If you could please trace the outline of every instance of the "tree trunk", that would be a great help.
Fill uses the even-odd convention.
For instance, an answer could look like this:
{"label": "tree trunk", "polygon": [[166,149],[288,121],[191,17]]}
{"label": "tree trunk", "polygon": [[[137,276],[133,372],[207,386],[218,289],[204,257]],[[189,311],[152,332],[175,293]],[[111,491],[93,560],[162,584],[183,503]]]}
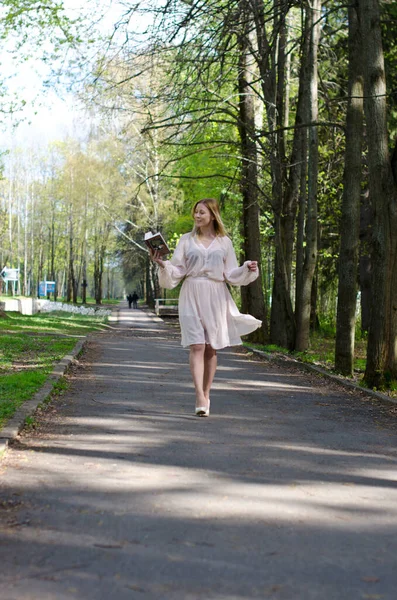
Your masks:
{"label": "tree trunk", "polygon": [[96,304],[100,305],[102,300],[102,288],[103,266],[103,258],[101,250],[97,250],[95,257],[94,264],[94,292],[95,300]]}
{"label": "tree trunk", "polygon": [[[296,313],[296,350],[303,351],[309,347],[310,339],[311,298],[313,279],[317,261],[318,244],[317,233],[317,196],[318,164],[318,130],[316,126],[310,126],[309,131],[308,185],[306,226],[305,230],[306,238],[305,257],[302,272],[301,295]],[[307,8],[308,30],[311,30],[309,58],[309,88],[310,92],[309,115],[309,122],[316,123],[318,119],[318,50],[320,34],[321,0],[313,0],[311,6]]]}
{"label": "tree trunk", "polygon": [[82,304],[86,304],[87,300],[87,273],[88,251],[88,206],[89,202],[88,187],[88,179],[86,183],[87,184],[85,196],[84,215],[84,236],[82,248],[82,277],[81,290]]}
{"label": "tree trunk", "polygon": [[[281,174],[283,194],[282,196],[281,235],[284,251],[284,257],[288,291],[290,296],[291,287],[293,256],[296,213],[299,184],[299,146],[298,142],[300,130],[295,129],[291,157],[289,161],[290,166],[288,180],[287,179],[286,134],[282,127],[288,127],[288,94],[289,84],[288,80],[290,68],[290,52],[286,58],[287,30],[287,16],[283,12],[280,16],[278,49],[277,72],[277,96],[276,100],[277,112],[277,128],[280,132],[277,137],[278,141],[278,155],[283,166]],[[298,106],[296,114],[296,122],[300,117],[300,103],[298,98]]]}
{"label": "tree trunk", "polygon": [[23,295],[28,296],[30,291],[28,288],[28,243],[29,219],[28,209],[29,197],[29,188],[28,177],[26,180],[26,185],[24,203],[24,222],[25,226],[24,233],[24,272]]}
{"label": "tree trunk", "polygon": [[[50,255],[50,276],[52,281],[56,281],[55,258],[55,217],[54,210],[52,210],[51,221],[51,231],[50,238],[51,242]],[[57,296],[56,285],[55,287],[54,295],[54,299],[56,302]]]}
{"label": "tree trunk", "polygon": [[41,282],[44,278],[44,259],[43,240],[41,236],[40,238],[38,252],[38,256],[37,277],[37,286],[39,286],[40,280]]}
{"label": "tree trunk", "polygon": [[295,324],[290,292],[292,255],[291,232],[294,226],[293,194],[288,193],[294,188],[287,189],[287,177],[285,137],[282,128],[284,124],[285,106],[284,99],[286,71],[285,51],[287,2],[280,5],[280,11],[276,13],[274,23],[274,39],[271,45],[266,35],[266,19],[263,2],[257,0],[255,4],[255,14],[258,42],[259,65],[263,95],[266,101],[266,112],[269,131],[273,133],[267,138],[270,147],[269,158],[272,182],[272,207],[274,214],[275,246],[274,269],[270,322],[270,339],[272,343],[291,350],[294,348]]}
{"label": "tree trunk", "polygon": [[290,350],[294,350],[295,327],[295,323],[289,288],[284,255],[284,246],[281,234],[281,230],[280,217],[275,216],[275,250],[274,273],[272,296],[270,327],[271,342],[283,348]]}
{"label": "tree trunk", "polygon": [[155,298],[161,298],[161,289],[159,284],[158,275],[158,269],[157,265],[150,260],[148,255],[146,261],[146,301],[148,305],[153,308],[155,304]]}
{"label": "tree trunk", "polygon": [[[301,310],[300,305],[302,297],[303,274],[304,258],[305,225],[307,198],[307,164],[308,142],[307,130],[303,128],[296,128],[294,142],[298,146],[294,154],[296,157],[295,161],[291,160],[292,164],[300,164],[299,175],[299,180],[297,184],[299,190],[297,211],[298,211],[296,239],[296,264],[295,277],[296,281],[295,292],[295,314],[299,314]],[[308,64],[310,44],[310,31],[308,31],[308,22],[306,18],[305,23],[301,54],[301,65],[299,81],[299,95],[296,122],[297,126],[308,121],[307,106],[309,102],[309,96],[307,86],[308,72]]]}
{"label": "tree trunk", "polygon": [[370,323],[371,286],[372,273],[371,258],[372,236],[372,225],[374,217],[374,212],[370,202],[368,190],[362,195],[360,209],[360,247],[359,270],[359,275],[361,314],[361,332],[368,332]]}
{"label": "tree trunk", "polygon": [[362,49],[365,96],[365,112],[368,141],[369,189],[370,198],[375,214],[373,225],[372,264],[372,285],[370,325],[369,329],[365,378],[368,385],[372,387],[382,387],[391,378],[397,378],[396,338],[397,334],[397,191],[392,169],[388,142],[385,73],[378,0],[359,0],[359,14],[362,31]]}
{"label": "tree trunk", "polygon": [[243,20],[243,29],[240,40],[238,77],[239,93],[239,127],[242,159],[241,166],[241,189],[243,200],[243,220],[244,248],[245,260],[258,260],[259,276],[256,281],[248,286],[242,288],[242,311],[251,314],[262,321],[262,327],[251,334],[249,340],[262,343],[266,340],[267,325],[266,306],[263,293],[261,271],[261,257],[259,219],[257,149],[254,137],[255,133],[255,107],[254,98],[251,86],[256,68],[252,57],[249,52],[249,31],[251,21],[244,2],[240,2],[240,7]]}
{"label": "tree trunk", "polygon": [[82,273],[81,294],[82,300],[82,304],[86,304],[87,302],[87,265],[86,256],[84,259]]}
{"label": "tree trunk", "polygon": [[66,302],[75,302],[75,289],[76,285],[75,282],[74,259],[74,249],[73,230],[73,226],[72,219],[70,216],[69,227],[69,255],[68,270],[67,291],[67,295]]}
{"label": "tree trunk", "polygon": [[355,331],[357,300],[357,273],[360,225],[360,210],[363,126],[364,111],[363,102],[363,81],[361,65],[360,40],[360,34],[358,22],[357,6],[349,5],[348,11],[349,19],[349,96],[346,119],[346,141],[344,183],[341,217],[340,232],[341,238],[339,260],[338,302],[336,331],[335,364],[336,371],[348,376],[353,376]]}

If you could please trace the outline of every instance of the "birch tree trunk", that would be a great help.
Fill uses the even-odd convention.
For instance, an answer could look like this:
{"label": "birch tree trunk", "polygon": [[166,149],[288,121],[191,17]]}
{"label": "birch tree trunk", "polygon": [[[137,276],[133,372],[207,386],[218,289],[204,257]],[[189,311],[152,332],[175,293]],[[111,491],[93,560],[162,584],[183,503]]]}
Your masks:
{"label": "birch tree trunk", "polygon": [[146,261],[146,301],[148,305],[153,308],[155,304],[155,298],[161,298],[161,289],[159,284],[158,275],[158,269],[157,265],[150,260],[147,254]]}
{"label": "birch tree trunk", "polygon": [[263,343],[266,339],[267,325],[266,306],[262,287],[258,192],[258,164],[257,148],[255,138],[255,103],[252,85],[256,70],[255,62],[249,50],[250,31],[251,19],[249,10],[245,2],[240,2],[240,8],[242,20],[242,31],[240,39],[238,76],[239,96],[239,128],[242,158],[241,165],[241,189],[243,200],[243,231],[245,260],[257,260],[260,274],[256,281],[248,286],[242,288],[242,310],[262,320],[263,326],[249,336],[249,340]]}
{"label": "birch tree trunk", "polygon": [[75,251],[74,246],[75,242],[74,237],[74,216],[73,212],[74,188],[74,174],[72,169],[70,173],[69,201],[68,220],[68,233],[69,237],[68,246],[68,266],[67,289],[66,301],[75,303],[77,302],[75,276]]}
{"label": "birch tree trunk", "polygon": [[[277,94],[276,98],[277,114],[277,128],[279,132],[277,136],[278,146],[278,155],[282,165],[281,175],[283,186],[281,225],[281,236],[283,247],[288,293],[290,297],[291,288],[292,270],[297,198],[297,175],[299,170],[296,152],[297,148],[296,141],[297,135],[294,136],[291,159],[287,161],[287,149],[286,138],[287,134],[282,127],[288,127],[288,114],[289,110],[287,94],[289,89],[290,53],[287,61],[286,48],[288,35],[287,26],[287,16],[284,12],[280,14],[279,21],[279,30],[277,66]],[[287,162],[290,163],[289,175],[287,178]]]}
{"label": "birch tree trunk", "polygon": [[28,232],[30,223],[29,222],[28,206],[29,204],[29,187],[28,177],[26,177],[25,187],[24,204],[24,259],[24,272],[23,289],[23,293],[26,297],[29,293],[28,286]]}
{"label": "birch tree trunk", "polygon": [[339,261],[338,303],[337,314],[335,359],[335,370],[350,377],[353,373],[355,330],[357,301],[357,273],[359,249],[362,156],[363,122],[364,115],[363,98],[363,81],[361,63],[361,44],[357,10],[357,6],[351,4],[348,9],[349,25],[349,72],[348,93],[349,97],[346,118],[346,143],[344,180],[340,232],[341,237]]}
{"label": "birch tree trunk", "polygon": [[30,266],[29,270],[30,274],[30,293],[33,298],[37,298],[38,287],[37,289],[38,282],[35,281],[34,274],[34,261],[36,249],[35,244],[34,229],[33,225],[35,217],[35,196],[34,189],[32,189],[31,196],[30,230]]}
{"label": "birch tree trunk", "polygon": [[370,324],[369,328],[365,380],[372,387],[382,387],[391,378],[397,377],[397,253],[397,191],[392,169],[388,144],[385,69],[380,25],[379,0],[358,0],[362,40],[362,52],[365,98],[364,104],[368,141],[369,191],[370,198],[375,214],[373,225],[372,252],[372,290]]}
{"label": "birch tree trunk", "polygon": [[69,242],[68,247],[69,251],[68,256],[68,269],[67,288],[67,292],[66,301],[68,302],[72,301],[73,303],[76,302],[75,295],[75,282],[74,259],[74,227],[72,209],[72,201],[70,205],[69,218]]}

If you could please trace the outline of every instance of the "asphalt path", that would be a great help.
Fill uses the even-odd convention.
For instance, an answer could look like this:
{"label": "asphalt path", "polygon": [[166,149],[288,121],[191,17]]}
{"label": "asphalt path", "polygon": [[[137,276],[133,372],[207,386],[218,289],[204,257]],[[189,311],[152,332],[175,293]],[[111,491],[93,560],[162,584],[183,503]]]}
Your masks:
{"label": "asphalt path", "polygon": [[105,333],[92,335],[83,356],[67,376],[68,388],[38,416],[39,427],[21,434],[0,462],[0,600],[107,600],[111,599],[242,600],[258,598],[280,600],[397,600],[397,410],[308,373],[277,366],[259,359],[238,348],[219,351],[219,369],[211,398],[211,416],[207,419],[194,417],[194,396],[188,368],[188,353],[180,347],[178,331],[145,312],[122,307],[119,321]]}

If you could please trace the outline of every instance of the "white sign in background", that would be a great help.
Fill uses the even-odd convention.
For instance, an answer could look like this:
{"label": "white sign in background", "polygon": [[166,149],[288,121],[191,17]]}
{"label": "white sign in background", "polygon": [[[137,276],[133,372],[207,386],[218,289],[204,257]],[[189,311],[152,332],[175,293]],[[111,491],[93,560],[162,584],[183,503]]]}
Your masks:
{"label": "white sign in background", "polygon": [[0,274],[4,281],[18,281],[19,279],[19,269],[5,267],[1,270]]}

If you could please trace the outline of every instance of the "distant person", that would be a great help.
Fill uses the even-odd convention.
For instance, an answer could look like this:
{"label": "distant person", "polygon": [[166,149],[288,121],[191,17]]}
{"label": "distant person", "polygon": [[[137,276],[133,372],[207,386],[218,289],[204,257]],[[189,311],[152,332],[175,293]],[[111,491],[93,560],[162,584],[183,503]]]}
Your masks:
{"label": "distant person", "polygon": [[232,243],[226,232],[222,222],[217,201],[213,199],[204,199],[197,202],[193,208],[194,227],[192,232],[182,235],[171,260],[163,260],[158,251],[151,253],[151,259],[159,265],[159,282],[161,287],[172,289],[183,279],[179,304],[179,316],[182,338],[182,346],[190,348],[190,367],[196,394],[196,402],[195,415],[208,418],[210,410],[210,391],[217,365],[217,349],[242,344],[240,336],[248,334],[261,326],[261,321],[248,314],[241,314],[235,304],[226,284],[239,285],[247,285],[257,279],[259,274],[257,262],[249,260],[239,267]]}
{"label": "distant person", "polygon": [[132,300],[133,308],[136,309],[138,308],[138,304],[137,303],[139,299],[139,297],[135,291],[132,296]]}
{"label": "distant person", "polygon": [[133,295],[129,294],[126,298],[128,302],[129,308],[130,310],[133,302]]}

